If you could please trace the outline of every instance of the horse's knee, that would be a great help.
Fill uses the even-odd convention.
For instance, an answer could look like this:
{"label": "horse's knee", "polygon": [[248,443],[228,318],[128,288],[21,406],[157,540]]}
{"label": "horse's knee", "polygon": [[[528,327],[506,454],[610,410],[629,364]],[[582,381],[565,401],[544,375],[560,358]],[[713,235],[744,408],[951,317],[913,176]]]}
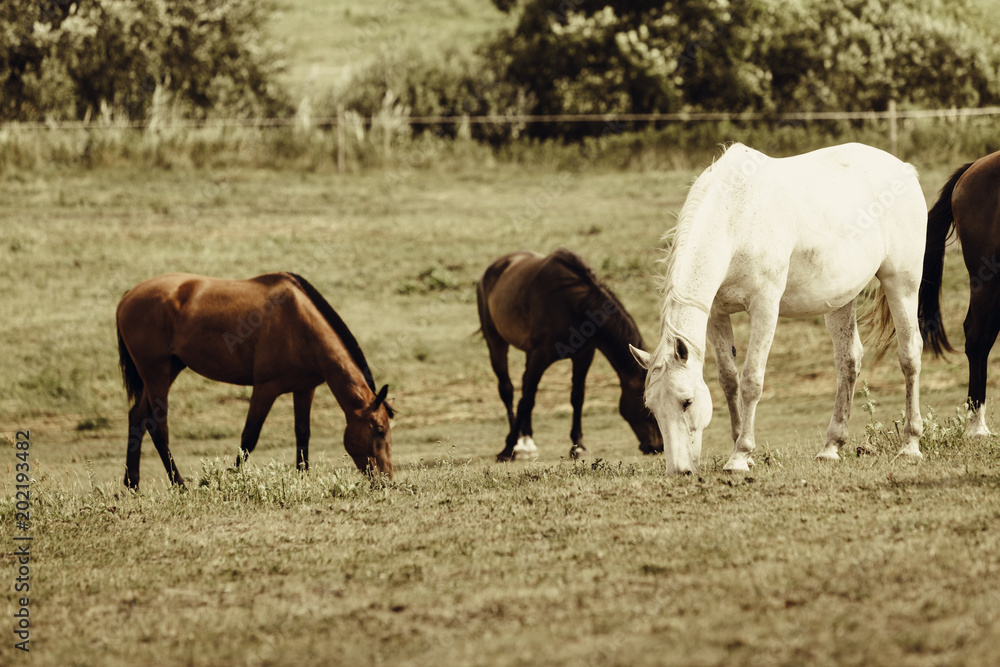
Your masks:
{"label": "horse's knee", "polygon": [[740,389],[742,398],[746,401],[757,401],[761,398],[763,390],[763,379],[759,377],[755,376],[744,377],[741,383]]}

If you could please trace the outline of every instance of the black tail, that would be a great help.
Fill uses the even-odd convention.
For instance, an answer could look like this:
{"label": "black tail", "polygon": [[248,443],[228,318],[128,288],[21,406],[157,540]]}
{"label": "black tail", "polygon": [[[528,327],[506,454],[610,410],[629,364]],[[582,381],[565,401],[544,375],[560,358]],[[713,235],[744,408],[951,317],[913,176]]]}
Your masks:
{"label": "black tail", "polygon": [[929,343],[935,356],[939,356],[946,352],[956,352],[949,342],[944,327],[939,303],[942,284],[945,244],[953,231],[954,217],[952,210],[952,196],[957,182],[974,163],[969,163],[956,170],[940,191],[938,198],[928,214],[927,232],[923,271],[918,300],[918,314],[920,330],[925,346]]}
{"label": "black tail", "polygon": [[125,389],[130,400],[134,404],[143,393],[144,385],[133,360],[123,340],[120,329],[118,333],[119,364]]}

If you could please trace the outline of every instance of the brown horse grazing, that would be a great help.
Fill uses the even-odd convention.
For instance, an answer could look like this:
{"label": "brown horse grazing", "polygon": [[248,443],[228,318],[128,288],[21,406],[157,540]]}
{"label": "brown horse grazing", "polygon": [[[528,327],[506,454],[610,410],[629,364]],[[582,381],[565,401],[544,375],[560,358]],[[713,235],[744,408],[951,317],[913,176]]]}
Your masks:
{"label": "brown horse grazing", "polygon": [[946,351],[955,352],[948,340],[944,329],[939,302],[943,271],[944,249],[953,225],[960,239],[965,263],[970,276],[970,302],[964,325],[966,339],[965,350],[969,365],[968,407],[972,410],[974,418],[968,435],[983,436],[991,434],[985,422],[985,403],[988,356],[1000,330],[1000,152],[996,152],[959,168],[944,185],[937,201],[928,214],[927,238],[919,303],[920,328],[925,344],[929,342],[936,357]]}
{"label": "brown horse grazing", "polygon": [[[578,255],[560,248],[548,256],[526,251],[515,252],[502,256],[489,266],[476,287],[481,329],[489,348],[492,367],[498,379],[500,396],[506,407],[510,430],[503,451],[497,455],[497,461],[508,461],[522,456],[531,457],[537,450],[532,439],[531,415],[539,382],[545,370],[556,361],[571,357],[573,365],[571,400],[573,410],[570,457],[578,459],[585,451],[582,439],[581,417],[586,376],[597,349],[605,355],[620,378],[621,386],[620,412],[638,437],[643,453],[663,452],[663,442],[655,419],[645,406],[643,398],[646,371],[634,362],[628,346],[641,344],[641,335],[634,321],[614,294],[600,283],[589,266]],[[508,370],[509,344],[526,352],[526,364],[516,416],[513,411],[513,389]]]}
{"label": "brown horse grazing", "polygon": [[253,451],[268,412],[279,395],[293,392],[297,466],[307,469],[310,412],[316,386],[326,382],[347,417],[344,446],[360,470],[392,476],[390,420],[394,412],[386,401],[387,385],[376,393],[372,376],[358,343],[338,314],[311,284],[296,274],[273,273],[246,280],[226,280],[186,274],[168,274],[144,281],[127,292],[119,303],[116,315],[121,369],[127,394],[134,404],[130,410],[125,485],[138,488],[141,441],[148,430],[173,484],[185,485],[168,449],[168,389],[185,367],[214,380],[253,387],[237,465]]}

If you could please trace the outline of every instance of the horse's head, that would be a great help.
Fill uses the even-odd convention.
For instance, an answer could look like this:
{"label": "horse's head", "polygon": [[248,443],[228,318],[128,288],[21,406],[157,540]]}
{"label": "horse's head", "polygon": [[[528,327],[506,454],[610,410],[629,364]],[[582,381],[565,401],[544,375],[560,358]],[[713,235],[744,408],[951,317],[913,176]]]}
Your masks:
{"label": "horse's head", "polygon": [[648,373],[645,392],[645,404],[655,417],[662,437],[668,475],[698,472],[702,445],[702,433],[711,420],[712,412],[711,396],[702,376],[703,363],[691,358],[687,345],[681,338],[675,338],[671,341],[665,340],[660,344],[672,346],[655,357],[646,352],[630,346],[631,351],[638,362]]}
{"label": "horse's head", "polygon": [[372,403],[356,414],[349,415],[344,435],[345,448],[354,461],[359,470],[366,473],[378,472],[386,475],[391,480],[393,476],[393,467],[391,453],[391,427],[392,407],[385,401],[389,386],[385,385],[379,392]]}
{"label": "horse's head", "polygon": [[639,440],[642,452],[648,454],[663,452],[663,440],[656,419],[646,406],[643,397],[646,375],[646,370],[622,382],[622,392],[619,404],[619,410],[621,415],[630,426]]}

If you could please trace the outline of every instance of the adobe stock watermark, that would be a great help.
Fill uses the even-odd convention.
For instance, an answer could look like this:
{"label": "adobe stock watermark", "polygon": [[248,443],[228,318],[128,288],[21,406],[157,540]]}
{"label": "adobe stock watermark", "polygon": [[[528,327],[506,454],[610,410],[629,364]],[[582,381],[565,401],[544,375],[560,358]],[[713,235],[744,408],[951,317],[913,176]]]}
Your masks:
{"label": "adobe stock watermark", "polygon": [[852,240],[860,240],[863,234],[876,224],[906,191],[906,182],[900,178],[892,181],[889,188],[878,193],[873,201],[866,207],[859,210],[853,227],[850,234]]}
{"label": "adobe stock watermark", "polygon": [[585,311],[585,320],[577,327],[571,327],[566,342],[556,342],[555,350],[560,360],[564,359],[574,354],[581,349],[597,334],[601,327],[605,325],[611,316],[618,312],[618,308],[613,301],[607,299],[599,309]]}
{"label": "adobe stock watermark", "polygon": [[371,46],[376,39],[381,35],[389,23],[404,11],[405,4],[400,0],[390,0],[383,7],[372,22],[363,28],[359,28],[359,34],[355,37],[351,52],[356,55]]}
{"label": "adobe stock watermark", "polygon": [[256,330],[260,328],[270,315],[272,315],[276,307],[287,300],[287,292],[281,291],[270,296],[264,304],[239,320],[235,333],[225,332],[223,338],[227,346],[227,350],[231,353],[240,345],[250,338]]}
{"label": "adobe stock watermark", "polygon": [[528,225],[537,222],[545,210],[561,197],[573,179],[573,174],[568,171],[561,171],[552,182],[543,186],[542,191],[536,195],[527,197],[522,212],[513,214],[510,219],[516,231],[520,232],[526,229]]}
{"label": "adobe stock watermark", "polygon": [[982,258],[979,268],[975,275],[970,274],[970,286],[972,293],[981,289],[1000,274],[1000,260],[995,252],[992,256]]}
{"label": "adobe stock watermark", "polygon": [[[573,160],[573,169],[560,171],[556,178],[542,189],[541,193],[526,198],[522,212],[511,213],[510,219],[515,232],[523,232],[529,224],[536,223],[546,209],[564,194],[575,176],[583,172],[586,166],[591,165],[600,157],[600,149],[591,154],[587,154],[585,146],[580,145],[580,155]],[[625,123],[615,120],[609,120],[599,136],[599,141],[609,136],[617,136],[623,134],[625,130]]]}

